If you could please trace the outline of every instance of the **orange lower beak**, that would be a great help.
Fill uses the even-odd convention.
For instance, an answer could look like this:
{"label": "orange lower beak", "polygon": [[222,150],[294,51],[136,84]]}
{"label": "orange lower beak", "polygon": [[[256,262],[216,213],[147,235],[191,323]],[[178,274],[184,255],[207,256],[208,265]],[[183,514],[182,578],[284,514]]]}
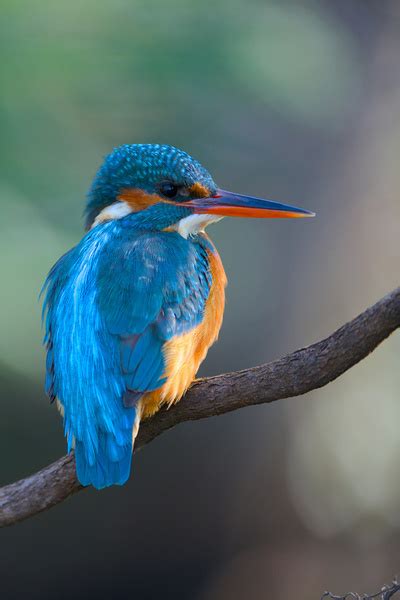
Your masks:
{"label": "orange lower beak", "polygon": [[185,204],[194,208],[194,212],[200,214],[213,214],[223,216],[265,218],[293,218],[312,217],[316,214],[304,209],[268,200],[233,193],[223,190],[218,190],[216,194],[209,198],[205,198],[193,199]]}

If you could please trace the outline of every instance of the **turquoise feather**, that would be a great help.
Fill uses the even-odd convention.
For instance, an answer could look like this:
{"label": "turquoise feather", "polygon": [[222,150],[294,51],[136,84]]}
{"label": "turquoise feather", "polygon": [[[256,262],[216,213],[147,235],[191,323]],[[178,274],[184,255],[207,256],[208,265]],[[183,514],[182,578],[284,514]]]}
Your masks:
{"label": "turquoise feather", "polygon": [[64,409],[64,423],[69,449],[75,446],[77,473],[80,482],[100,489],[109,485],[125,483],[130,473],[132,449],[132,432],[137,416],[137,402],[144,393],[158,388],[165,382],[163,348],[165,342],[193,328],[201,322],[211,283],[206,248],[207,244],[201,236],[188,241],[177,234],[151,230],[147,216],[138,214],[97,226],[84,237],[80,244],[61,259],[52,270],[45,285],[46,339],[48,350],[47,373],[47,388],[53,397],[57,397]]}

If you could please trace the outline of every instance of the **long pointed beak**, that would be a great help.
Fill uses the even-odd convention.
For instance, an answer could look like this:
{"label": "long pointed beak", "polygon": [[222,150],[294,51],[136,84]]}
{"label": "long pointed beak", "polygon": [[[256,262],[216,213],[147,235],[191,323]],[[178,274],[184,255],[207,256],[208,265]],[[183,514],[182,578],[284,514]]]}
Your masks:
{"label": "long pointed beak", "polygon": [[213,197],[194,199],[188,202],[187,205],[192,206],[197,214],[213,214],[222,216],[245,217],[268,218],[291,218],[314,217],[315,213],[304,209],[268,200],[237,194],[219,189]]}

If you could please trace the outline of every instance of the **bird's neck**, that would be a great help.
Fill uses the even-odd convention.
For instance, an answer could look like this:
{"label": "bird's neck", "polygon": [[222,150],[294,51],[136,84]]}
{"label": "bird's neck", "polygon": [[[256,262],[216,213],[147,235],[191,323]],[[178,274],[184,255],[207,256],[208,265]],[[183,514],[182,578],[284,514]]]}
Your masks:
{"label": "bird's neck", "polygon": [[205,231],[205,229],[209,224],[220,221],[223,218],[214,215],[204,214],[192,214],[181,219],[175,224],[167,229],[173,231],[177,231],[180,235],[186,239],[197,234]]}
{"label": "bird's neck", "polygon": [[122,202],[118,202],[104,209],[96,219],[93,224],[92,229],[103,223],[110,221],[119,221],[122,227],[131,227],[179,233],[185,239],[204,231],[206,226],[211,223],[219,221],[222,217],[206,214],[194,214],[191,210],[184,206],[168,205],[154,205],[140,212],[134,212],[129,209],[129,206]]}

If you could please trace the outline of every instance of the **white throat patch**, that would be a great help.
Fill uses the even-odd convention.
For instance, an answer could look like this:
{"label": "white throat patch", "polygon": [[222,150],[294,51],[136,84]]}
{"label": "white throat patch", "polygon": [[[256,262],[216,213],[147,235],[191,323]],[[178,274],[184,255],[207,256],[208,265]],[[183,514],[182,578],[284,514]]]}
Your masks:
{"label": "white throat patch", "polygon": [[[220,221],[223,217],[207,214],[193,214],[178,221],[171,229],[178,232],[182,237],[186,239],[190,236],[203,231],[207,225]],[[130,206],[125,202],[118,201],[103,209],[96,218],[93,223],[91,229],[102,223],[112,220],[121,219],[134,212]]]}
{"label": "white throat patch", "polygon": [[194,235],[200,232],[204,231],[205,227],[210,224],[220,221],[223,217],[213,215],[209,214],[194,214],[180,220],[176,225],[176,230],[180,235],[186,239],[191,235]]}
{"label": "white throat patch", "polygon": [[118,201],[108,206],[101,211],[94,221],[91,229],[92,229],[101,223],[111,220],[120,219],[127,216],[133,212],[132,208],[125,202]]}

